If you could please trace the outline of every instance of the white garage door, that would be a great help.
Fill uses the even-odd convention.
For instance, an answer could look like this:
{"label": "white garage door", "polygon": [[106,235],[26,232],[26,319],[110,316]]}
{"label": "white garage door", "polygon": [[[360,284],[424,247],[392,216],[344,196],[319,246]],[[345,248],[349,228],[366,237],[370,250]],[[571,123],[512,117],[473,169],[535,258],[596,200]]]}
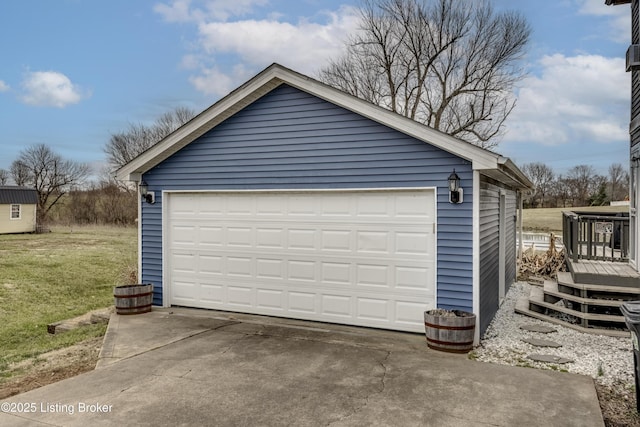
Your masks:
{"label": "white garage door", "polygon": [[165,195],[165,225],[169,231],[165,237],[165,288],[169,304],[294,318],[420,332],[424,331],[423,311],[435,307],[435,198],[433,190],[386,191],[247,192],[169,193]]}

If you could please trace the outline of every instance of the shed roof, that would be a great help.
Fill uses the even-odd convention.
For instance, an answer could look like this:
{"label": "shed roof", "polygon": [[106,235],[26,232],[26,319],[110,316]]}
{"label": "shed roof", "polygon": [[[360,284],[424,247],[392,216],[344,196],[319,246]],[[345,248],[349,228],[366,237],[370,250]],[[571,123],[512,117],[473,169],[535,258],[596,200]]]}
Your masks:
{"label": "shed roof", "polygon": [[473,168],[496,180],[515,188],[526,189],[533,188],[533,184],[515,165],[511,160],[498,154],[444,133],[425,125],[356,97],[278,64],[274,63],[169,135],[116,171],[116,177],[121,180],[138,181],[142,175],[236,113],[282,84],[286,84],[313,95],[444,150],[469,161]]}
{"label": "shed roof", "polygon": [[18,186],[0,186],[0,204],[38,204],[38,199],[37,190],[28,187]]}

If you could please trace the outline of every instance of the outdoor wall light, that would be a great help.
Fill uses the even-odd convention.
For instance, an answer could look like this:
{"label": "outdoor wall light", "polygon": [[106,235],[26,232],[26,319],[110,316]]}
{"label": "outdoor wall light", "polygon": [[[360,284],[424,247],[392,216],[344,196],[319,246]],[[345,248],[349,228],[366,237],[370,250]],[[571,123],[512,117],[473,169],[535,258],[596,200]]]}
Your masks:
{"label": "outdoor wall light", "polygon": [[459,176],[455,172],[455,168],[448,178],[449,196],[449,202],[454,204],[458,204],[463,202],[463,190],[460,186],[460,180]]}
{"label": "outdoor wall light", "polygon": [[142,181],[139,184],[139,191],[142,198],[146,203],[150,204],[154,204],[155,202],[155,193],[152,191],[148,191],[148,185],[146,182]]}

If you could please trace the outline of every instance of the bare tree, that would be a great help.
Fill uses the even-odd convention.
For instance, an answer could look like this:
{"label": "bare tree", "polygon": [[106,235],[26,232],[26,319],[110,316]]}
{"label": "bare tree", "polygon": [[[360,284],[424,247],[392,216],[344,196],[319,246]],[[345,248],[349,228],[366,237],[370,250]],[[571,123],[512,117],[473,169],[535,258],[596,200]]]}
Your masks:
{"label": "bare tree", "polygon": [[599,184],[601,180],[597,179],[597,175],[595,169],[589,165],[578,165],[569,170],[566,177],[571,199],[573,206],[584,206],[589,204],[589,198],[597,189],[597,184]]}
{"label": "bare tree", "polygon": [[104,149],[109,164],[112,169],[116,169],[127,163],[144,151],[174,131],[195,116],[195,111],[184,107],[179,107],[160,116],[152,125],[136,124],[129,124],[129,128],[124,131],[112,134]]}
{"label": "bare tree", "polygon": [[620,163],[614,163],[608,168],[609,178],[609,193],[611,200],[622,200],[628,197],[629,174],[626,169]]}
{"label": "bare tree", "polygon": [[86,164],[64,159],[44,144],[37,144],[29,147],[21,151],[18,158],[11,164],[11,172],[14,182],[18,185],[30,186],[38,191],[38,216],[40,221],[44,220],[52,207],[74,186],[81,184],[88,177],[90,170]]}
{"label": "bare tree", "polygon": [[535,186],[534,192],[530,198],[530,207],[544,207],[547,195],[555,178],[555,175],[552,169],[544,163],[535,162],[522,165],[522,170],[532,182]]}
{"label": "bare tree", "polygon": [[0,185],[7,185],[9,181],[10,177],[9,172],[3,169],[0,169]]}
{"label": "bare tree", "polygon": [[29,178],[30,174],[29,169],[26,164],[18,160],[16,160],[11,164],[10,169],[10,173],[16,185],[21,186],[25,186],[29,184]]}
{"label": "bare tree", "polygon": [[511,94],[514,85],[526,75],[520,63],[530,38],[531,28],[523,16],[515,12],[495,12],[488,0],[466,1],[436,0],[365,0],[360,10],[360,31],[350,39],[345,54],[320,71],[320,79],[330,85],[457,137],[487,148],[497,145],[495,137],[501,133],[505,121],[516,104]]}

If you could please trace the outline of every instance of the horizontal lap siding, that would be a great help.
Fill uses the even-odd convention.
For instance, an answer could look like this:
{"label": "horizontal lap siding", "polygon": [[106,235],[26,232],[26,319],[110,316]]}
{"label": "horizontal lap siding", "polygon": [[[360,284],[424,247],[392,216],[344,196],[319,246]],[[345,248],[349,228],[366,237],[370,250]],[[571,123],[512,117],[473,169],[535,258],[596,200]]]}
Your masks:
{"label": "horizontal lap siding", "polygon": [[[289,86],[282,85],[225,121],[144,175],[150,191],[156,191],[156,205],[143,204],[143,271],[143,281],[155,283],[157,293],[162,284],[161,222],[162,190],[219,190],[380,188],[407,187],[437,187],[438,245],[437,251],[438,273],[438,303],[439,307],[472,310],[472,169],[468,162],[413,138]],[[462,181],[465,202],[459,206],[448,203],[447,178],[454,168]],[[154,303],[161,304],[161,296],[158,292]]]}
{"label": "horizontal lap siding", "polygon": [[480,326],[480,334],[484,333],[499,306],[499,188],[482,181],[480,191]]}

